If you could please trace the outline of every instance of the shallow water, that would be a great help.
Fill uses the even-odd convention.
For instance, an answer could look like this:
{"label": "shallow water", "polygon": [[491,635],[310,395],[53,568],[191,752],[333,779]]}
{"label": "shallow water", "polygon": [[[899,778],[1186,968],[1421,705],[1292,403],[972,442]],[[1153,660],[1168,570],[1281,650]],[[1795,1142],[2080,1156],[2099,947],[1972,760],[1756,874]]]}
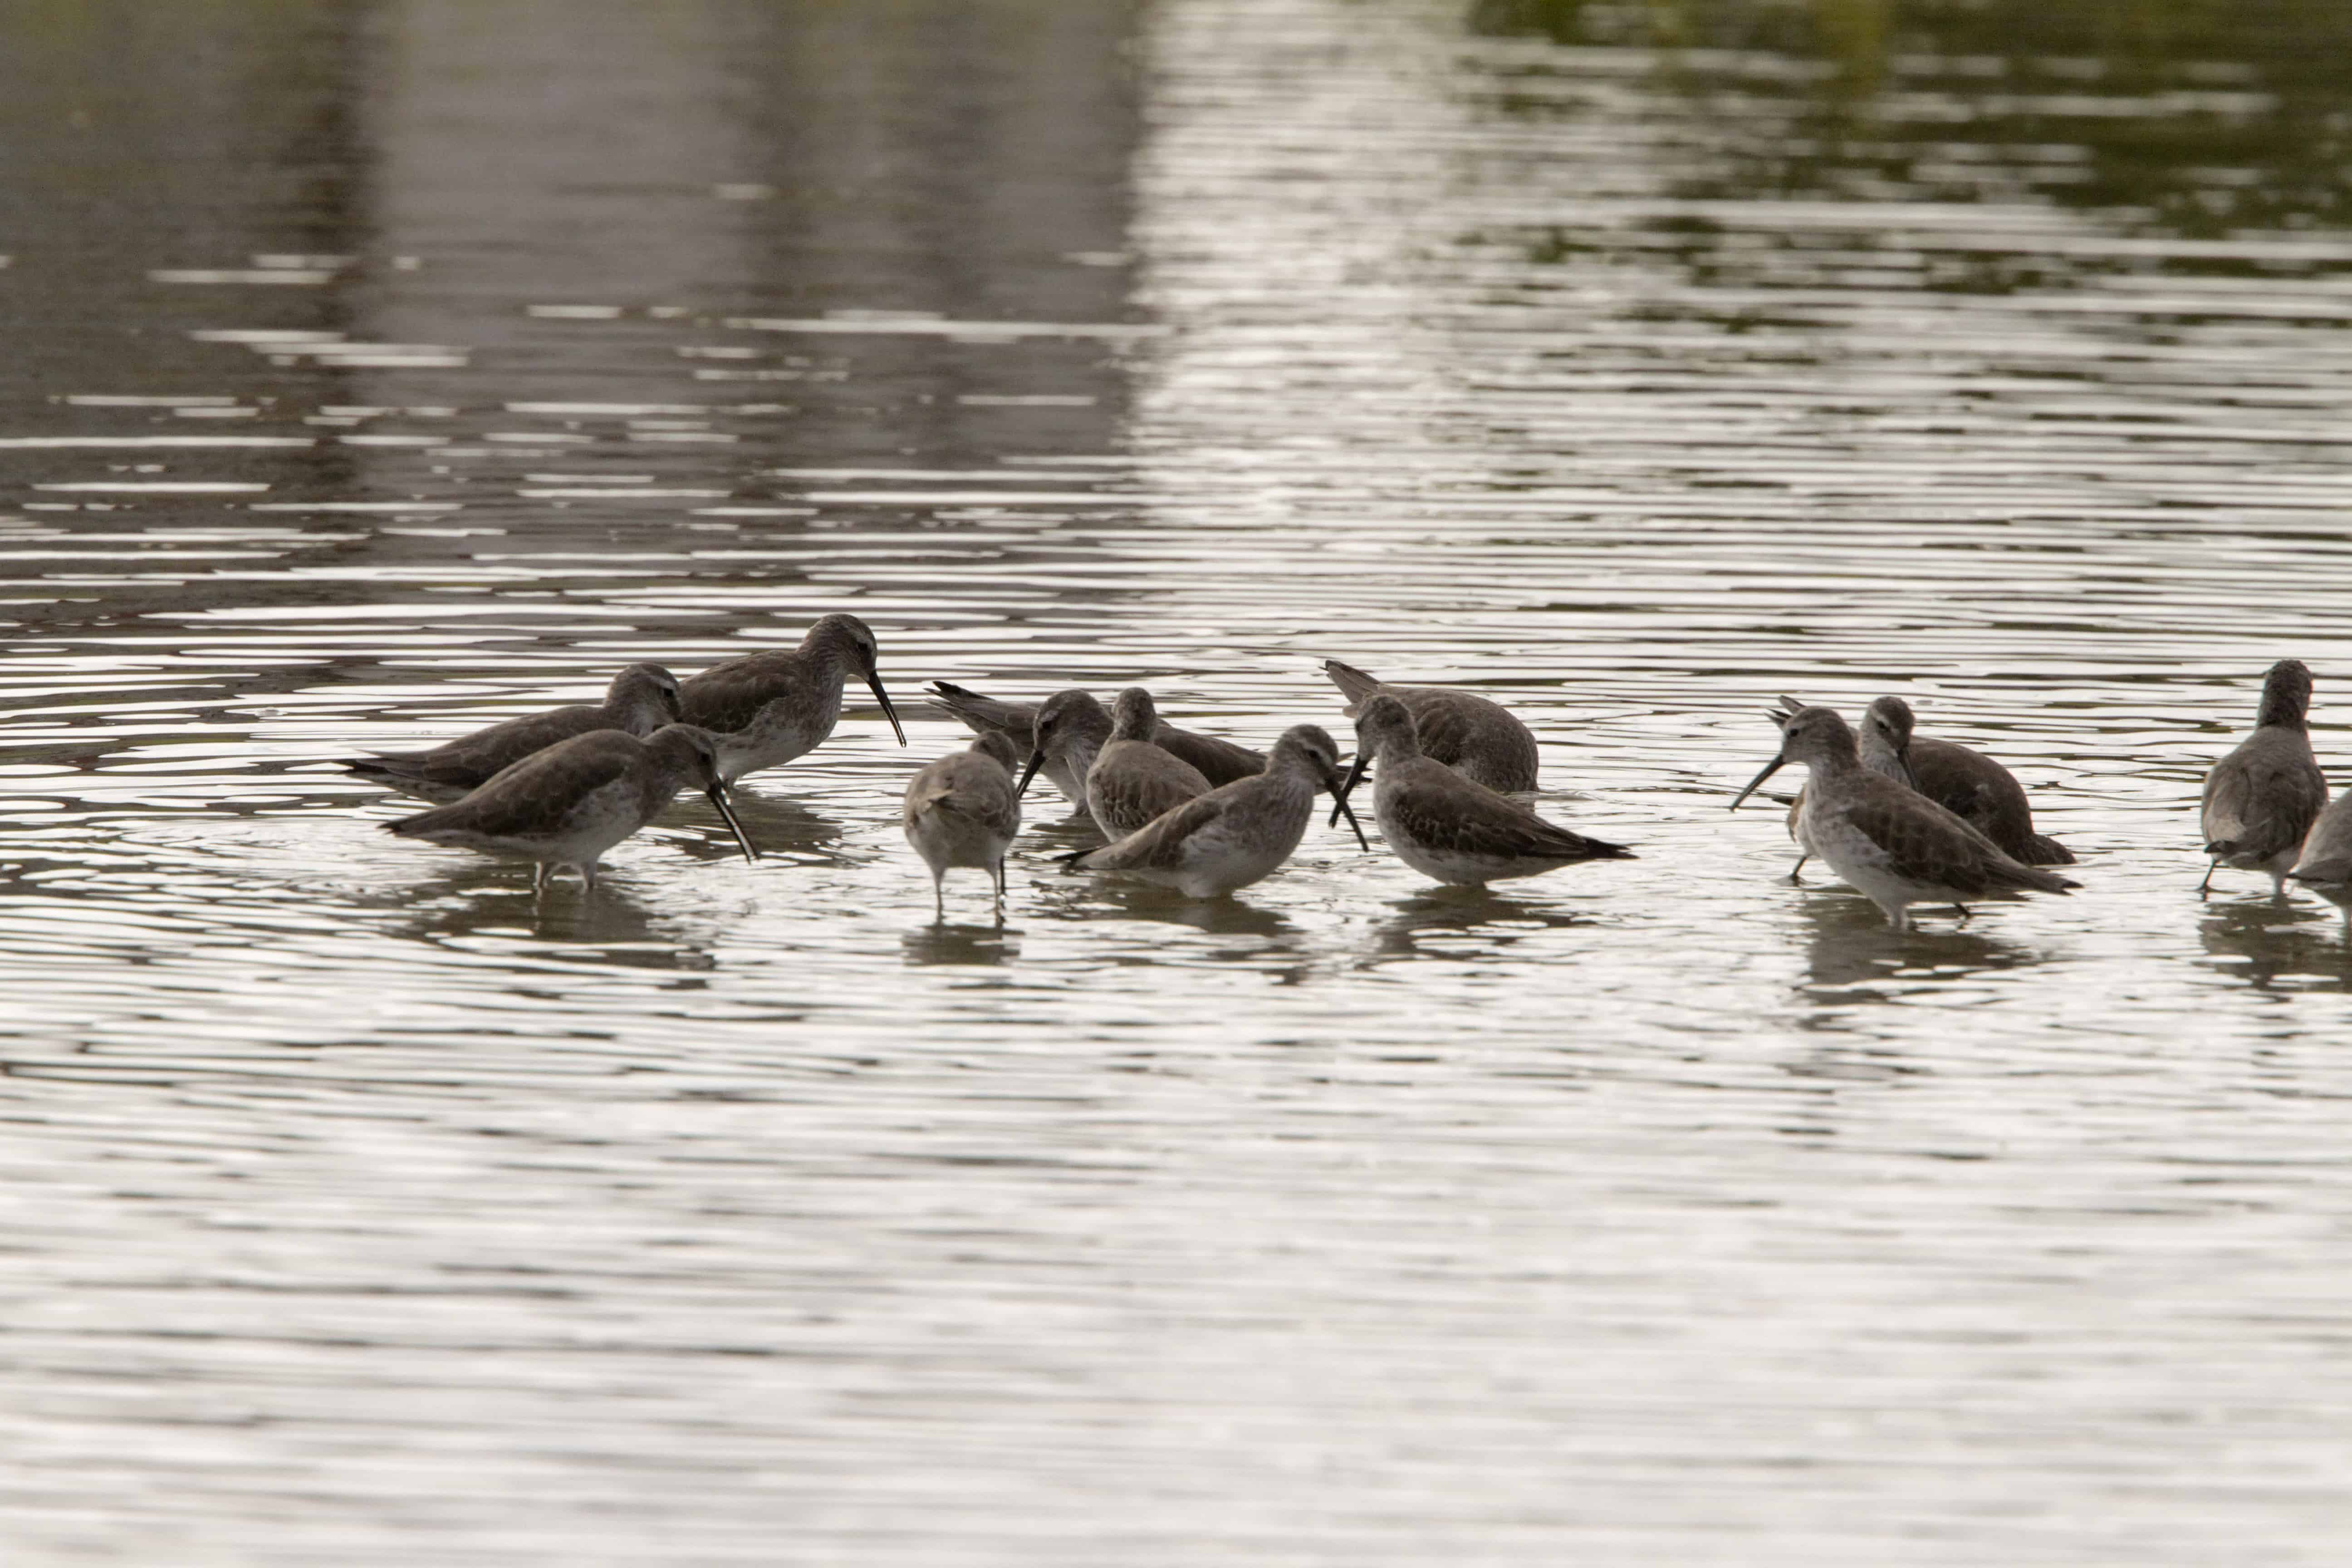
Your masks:
{"label": "shallow water", "polygon": [[[0,962],[6,974],[0,1531],[15,1562],[757,1563],[2326,1563],[2351,1528],[2347,942],[2335,910],[2230,872],[2200,901],[2194,795],[2280,656],[2313,665],[2322,763],[2343,765],[2352,299],[2340,16],[2152,5],[2074,22],[2015,7],[1229,4],[577,8],[502,4],[26,13],[0,67],[13,158],[1,164]],[[1642,857],[1454,894],[1318,824],[1292,866],[1229,903],[1198,905],[1057,874],[1049,857],[1086,841],[1044,793],[1002,930],[964,873],[941,926],[895,816],[908,772],[960,742],[919,691],[940,677],[1012,696],[1147,682],[1173,718],[1257,744],[1304,720],[1344,731],[1324,657],[1507,700],[1544,742],[1545,809]],[[824,748],[740,792],[758,867],[695,805],[620,848],[595,894],[381,833],[401,808],[331,764],[596,692],[625,661],[698,669],[839,608],[874,624],[911,748],[861,699]],[[1784,691],[1854,710],[1884,690],[2016,770],[2084,886],[1901,936],[1818,866],[1797,889],[1779,811],[1723,809],[1776,743],[1760,710]]]}

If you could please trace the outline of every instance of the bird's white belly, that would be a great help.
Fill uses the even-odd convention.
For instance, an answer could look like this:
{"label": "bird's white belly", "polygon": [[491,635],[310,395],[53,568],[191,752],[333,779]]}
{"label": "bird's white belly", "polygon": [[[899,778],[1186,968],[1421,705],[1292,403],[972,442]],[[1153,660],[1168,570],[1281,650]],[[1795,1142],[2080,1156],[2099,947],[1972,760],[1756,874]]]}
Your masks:
{"label": "bird's white belly", "polygon": [[906,837],[926,862],[936,870],[956,868],[992,869],[1008,848],[1012,837],[995,833],[984,826],[932,805],[918,809],[905,818]]}

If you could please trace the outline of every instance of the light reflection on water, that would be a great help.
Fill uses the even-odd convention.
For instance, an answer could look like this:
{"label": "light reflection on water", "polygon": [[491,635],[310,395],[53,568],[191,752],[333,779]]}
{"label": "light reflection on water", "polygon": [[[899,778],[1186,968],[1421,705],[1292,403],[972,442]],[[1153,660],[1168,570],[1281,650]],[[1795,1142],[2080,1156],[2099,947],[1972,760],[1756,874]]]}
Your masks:
{"label": "light reflection on water", "polygon": [[[2170,45],[1851,8],[1656,7],[1173,3],[992,13],[625,9],[555,37],[530,8],[316,10],[221,47],[270,86],[221,97],[164,19],[134,66],[66,29],[13,66],[29,174],[0,175],[22,315],[0,440],[0,936],[11,1227],[0,1512],[26,1561],[1328,1561],[2021,1562],[2326,1561],[2346,1530],[2340,1040],[2352,955],[2338,912],[2235,876],[2198,902],[2193,795],[2284,652],[2315,665],[2322,763],[2340,752],[2350,240],[2324,149],[2344,90],[2307,65],[2341,21],[2179,23]],[[1280,876],[1213,906],[1060,874],[1049,858],[1085,840],[1039,795],[1000,929],[977,877],[951,879],[943,925],[895,818],[908,770],[961,742],[915,694],[936,677],[1012,696],[1147,682],[1171,718],[1262,745],[1294,721],[1341,727],[1323,657],[1505,696],[1545,742],[1545,809],[1642,855],[1475,894],[1439,890],[1318,823]],[[741,792],[754,868],[695,803],[615,852],[596,894],[381,834],[399,808],[328,764],[600,691],[619,663],[700,668],[846,606],[876,625],[911,748],[858,703],[825,748]],[[1885,689],[2016,768],[2085,886],[1901,936],[1817,866],[1797,888],[1778,810],[1723,808],[1774,743],[1760,710],[1785,690],[1853,709]]]}

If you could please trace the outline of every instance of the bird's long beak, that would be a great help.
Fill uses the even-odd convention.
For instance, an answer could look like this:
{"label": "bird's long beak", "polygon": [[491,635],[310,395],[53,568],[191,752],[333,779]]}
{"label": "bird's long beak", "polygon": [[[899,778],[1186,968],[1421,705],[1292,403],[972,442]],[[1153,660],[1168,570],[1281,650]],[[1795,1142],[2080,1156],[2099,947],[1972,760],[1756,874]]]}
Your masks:
{"label": "bird's long beak", "polygon": [[1335,826],[1339,816],[1344,816],[1358,839],[1361,848],[1369,853],[1370,844],[1349,805],[1347,797],[1348,792],[1356,780],[1353,773],[1343,782],[1335,771],[1326,773],[1326,784],[1335,795],[1335,810],[1330,825]]}
{"label": "bird's long beak", "polygon": [[723,785],[715,782],[705,790],[708,796],[730,830],[748,862],[755,862],[759,858],[740,821],[731,809]]}
{"label": "bird's long beak", "polygon": [[1033,751],[1019,781],[1016,790],[1016,800],[1024,797],[1026,790],[1041,767],[1045,756],[1042,747]]}
{"label": "bird's long beak", "polygon": [[1786,756],[1777,756],[1763,768],[1734,799],[1727,809],[1736,810],[1741,803],[1787,762]]}
{"label": "bird's long beak", "polygon": [[878,676],[878,671],[870,671],[866,674],[866,682],[893,729],[899,744],[904,747],[908,743],[899,720]]}
{"label": "bird's long beak", "polygon": [[[1344,812],[1348,812],[1347,798],[1363,777],[1369,765],[1370,754],[1360,750],[1342,781],[1332,789],[1336,804],[1326,826],[1336,826]],[[1362,837],[1360,827],[1357,834]]]}

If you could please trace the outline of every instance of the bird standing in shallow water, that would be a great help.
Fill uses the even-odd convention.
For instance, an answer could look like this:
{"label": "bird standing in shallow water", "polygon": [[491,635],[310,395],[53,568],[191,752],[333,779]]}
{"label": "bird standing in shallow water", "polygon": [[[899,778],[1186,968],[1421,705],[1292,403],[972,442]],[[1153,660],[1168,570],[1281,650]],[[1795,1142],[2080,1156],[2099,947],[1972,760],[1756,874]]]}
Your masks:
{"label": "bird standing in shallow water", "polygon": [[1027,763],[1020,776],[1018,790],[1024,797],[1032,780],[1042,769],[1079,808],[1078,814],[1091,817],[1085,786],[1097,755],[1110,737],[1114,724],[1110,715],[1090,693],[1074,687],[1054,694],[1034,710]]}
{"label": "bird standing in shallow water", "polygon": [[944,921],[943,881],[946,869],[960,867],[987,869],[993,880],[995,917],[1002,923],[1005,886],[1004,858],[1021,823],[1020,802],[1010,770],[1018,762],[1012,741],[1001,730],[981,732],[967,750],[929,763],[916,773],[905,791],[901,819],[904,835],[930,868],[934,879],[936,919]]}
{"label": "bird standing in shallow water", "polygon": [[435,804],[457,801],[506,767],[559,742],[598,730],[618,730],[641,738],[680,718],[679,682],[660,665],[642,663],[629,666],[614,678],[603,704],[570,706],[495,723],[431,749],[348,761],[342,765],[362,779]]}
{"label": "bird standing in shallow water", "polygon": [[1419,744],[1416,718],[1401,697],[1382,690],[1363,702],[1357,719],[1358,755],[1339,794],[1343,803],[1370,764],[1376,764],[1373,791],[1376,821],[1388,845],[1409,867],[1442,883],[1470,886],[1542,873],[1591,858],[1634,858],[1628,848],[1575,834],[1425,754]]}
{"label": "bird standing in shallow water", "polygon": [[[972,689],[944,681],[933,681],[929,689],[936,701],[976,733],[993,729],[1004,731],[1024,758],[1039,751],[1034,727],[1042,710],[1039,705],[999,700]],[[1157,717],[1149,740],[1193,766],[1213,787],[1263,771],[1265,754],[1219,738],[1181,728]],[[1047,758],[1045,774],[1081,813],[1087,810],[1083,774],[1072,778],[1067,768]],[[1060,694],[1066,701],[1082,699],[1101,720],[1090,743],[1097,749],[1108,739],[1111,724],[1109,715],[1088,693],[1075,689]]]}
{"label": "bird standing in shallow water", "polygon": [[[2063,846],[2034,830],[2028,798],[2013,774],[1992,758],[1958,743],[1916,735],[1912,709],[1899,697],[1881,696],[1868,706],[1859,733],[1860,755],[1864,765],[1915,790],[1967,821],[2018,862],[2029,865],[2074,864],[2076,858]],[[1807,706],[1784,695],[1776,722]],[[1790,836],[1795,838],[1802,791],[1789,814]]]}
{"label": "bird standing in shallow water", "polygon": [[1794,761],[1810,769],[1800,825],[1801,837],[1843,878],[1878,905],[1898,931],[1909,931],[1908,904],[1949,904],[1966,917],[1968,900],[2024,890],[2064,892],[2079,884],[2015,860],[1969,823],[1910,788],[1864,766],[1853,732],[1834,710],[1816,707],[1772,716],[1782,727],[1780,752],[1730,803],[1734,809],[1779,768]]}
{"label": "bird standing in shallow water", "polygon": [[687,679],[679,689],[684,721],[712,732],[719,745],[722,777],[730,784],[749,773],[787,763],[814,748],[831,734],[839,717],[845,678],[854,670],[871,689],[902,746],[908,742],[878,675],[877,644],[872,631],[856,616],[835,613],[817,620],[795,649],[765,651],[726,661]]}
{"label": "bird standing in shallow water", "polygon": [[1369,699],[1382,692],[1400,699],[1413,718],[1422,754],[1496,792],[1529,791],[1537,789],[1539,754],[1535,738],[1523,723],[1498,704],[1470,693],[1446,688],[1393,686],[1339,660],[1326,660],[1322,669],[1348,700],[1347,714],[1360,718]]}
{"label": "bird standing in shallow water", "polygon": [[[1311,817],[1318,792],[1343,795],[1336,747],[1327,732],[1314,725],[1298,725],[1283,732],[1262,773],[1221,785],[1167,812],[1136,832],[1110,845],[1063,858],[1073,869],[1121,872],[1200,898],[1220,896],[1261,879],[1280,866],[1294,852]],[[1342,798],[1339,807],[1355,823]]]}
{"label": "bird standing in shallow water", "polygon": [[1156,711],[1148,690],[1129,687],[1115,699],[1113,732],[1097,754],[1086,776],[1087,801],[1096,824],[1108,840],[1122,838],[1173,807],[1206,793],[1213,787],[1200,771],[1148,739],[1156,727]]}
{"label": "bird standing in shallow water", "polygon": [[2263,871],[2273,878],[2274,898],[2284,898],[2284,881],[2300,857],[2306,836],[2327,802],[2327,784],[2310,747],[2306,723],[2313,678],[2302,662],[2288,658],[2273,665],[2266,674],[2255,731],[2209,772],[2203,793],[2200,822],[2210,864],[2199,890],[2203,896],[2218,866]]}
{"label": "bird standing in shallow water", "polygon": [[596,731],[559,742],[506,768],[460,801],[383,825],[395,835],[536,862],[534,887],[545,888],[551,870],[572,866],[593,889],[601,855],[646,825],[689,783],[706,791],[749,861],[757,858],[726,799],[715,738],[696,727],[672,723],[644,741],[615,730]]}
{"label": "bird standing in shallow water", "polygon": [[2329,805],[2315,820],[2300,849],[2298,861],[2286,875],[2345,910],[2347,938],[2352,938],[2352,789],[2347,789]]}

